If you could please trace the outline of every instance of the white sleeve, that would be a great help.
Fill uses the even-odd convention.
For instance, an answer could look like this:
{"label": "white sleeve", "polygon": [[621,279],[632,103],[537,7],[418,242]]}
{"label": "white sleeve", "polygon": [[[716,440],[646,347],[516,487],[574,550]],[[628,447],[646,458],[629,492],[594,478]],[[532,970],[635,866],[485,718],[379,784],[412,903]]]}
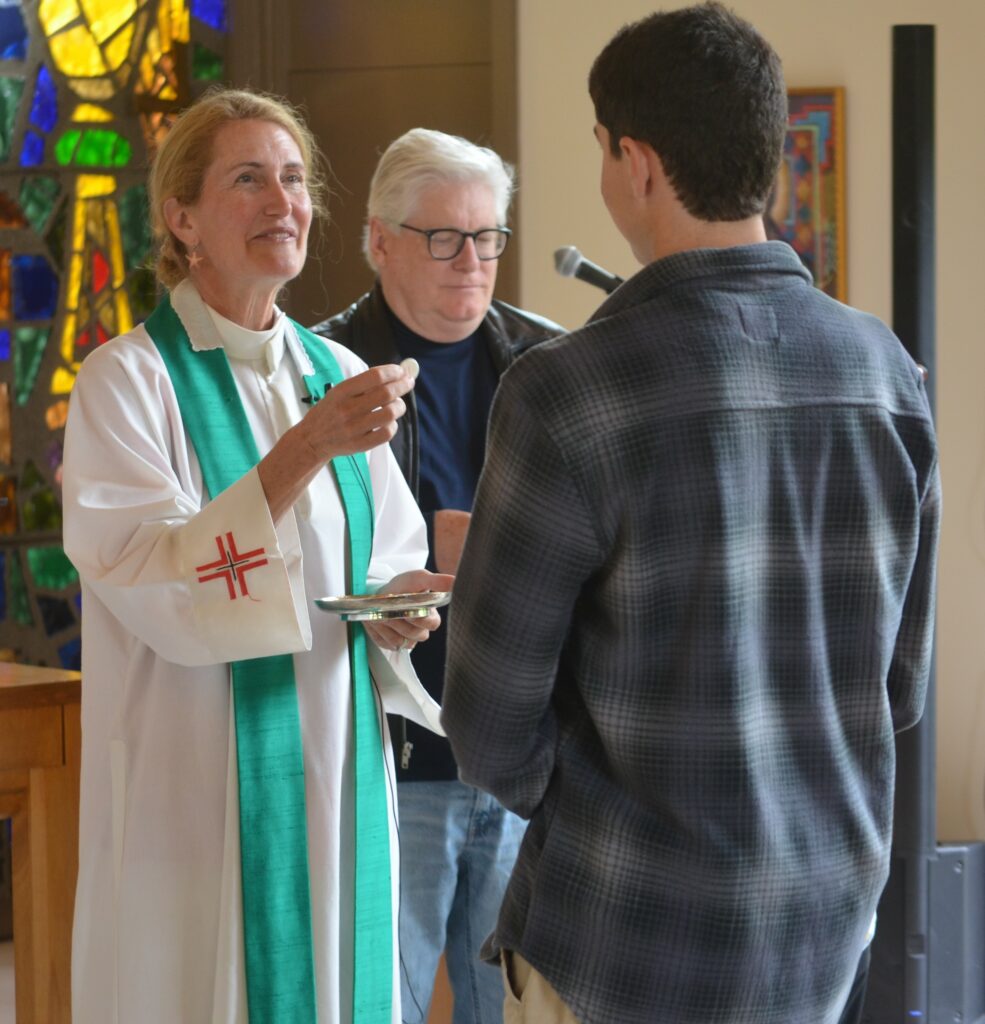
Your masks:
{"label": "white sleeve", "polygon": [[213,500],[206,502],[198,460],[188,443],[169,378],[146,331],[140,328],[92,353],[82,366],[71,398],[64,457],[64,541],[66,553],[97,596],[132,634],[167,660],[186,665],[200,665],[305,650],[311,641],[307,617],[300,618],[296,609],[304,604],[300,545],[294,516],[285,516],[279,529],[274,527],[255,468]]}

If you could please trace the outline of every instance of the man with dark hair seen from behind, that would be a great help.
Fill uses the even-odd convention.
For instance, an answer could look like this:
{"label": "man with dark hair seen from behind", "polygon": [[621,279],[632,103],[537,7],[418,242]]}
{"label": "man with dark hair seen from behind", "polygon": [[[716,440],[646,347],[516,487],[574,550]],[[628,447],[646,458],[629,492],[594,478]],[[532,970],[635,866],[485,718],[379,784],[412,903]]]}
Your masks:
{"label": "man with dark hair seen from behind", "polygon": [[921,374],[887,326],[822,294],[788,245],[766,240],[761,218],[780,159],[787,116],[780,60],[754,28],[715,2],[652,15],[619,31],[596,60],[590,75],[606,207],[643,268],[609,297],[582,330],[538,346],[505,375],[493,407],[487,458],[456,585],[442,718],[464,779],[491,792],[530,823],[486,955],[504,966],[507,1022],[610,1024],[835,1024],[845,1009],[889,868],[895,767],[894,732],[914,725],[923,711],[930,662],[940,498],[936,441]]}

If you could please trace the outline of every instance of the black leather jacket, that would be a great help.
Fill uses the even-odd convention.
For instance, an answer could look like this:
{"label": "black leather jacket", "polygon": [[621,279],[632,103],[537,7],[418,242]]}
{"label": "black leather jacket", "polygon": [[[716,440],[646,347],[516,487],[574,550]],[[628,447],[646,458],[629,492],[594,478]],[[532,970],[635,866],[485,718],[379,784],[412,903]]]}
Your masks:
{"label": "black leather jacket", "polygon": [[[399,361],[400,357],[395,344],[388,313],[378,281],[373,288],[341,313],[312,327],[314,333],[333,339],[356,353],[370,366]],[[499,377],[512,362],[533,345],[563,333],[564,329],[556,323],[494,299],[480,327]],[[399,465],[415,496],[419,498],[419,440],[417,408],[413,391],[405,397],[407,412],[399,421],[397,431],[390,443]]]}

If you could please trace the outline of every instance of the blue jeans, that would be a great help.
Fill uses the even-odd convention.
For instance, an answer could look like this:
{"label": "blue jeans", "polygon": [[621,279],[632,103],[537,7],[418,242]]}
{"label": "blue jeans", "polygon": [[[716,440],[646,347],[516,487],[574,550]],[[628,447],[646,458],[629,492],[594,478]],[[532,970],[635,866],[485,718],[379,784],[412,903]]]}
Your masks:
{"label": "blue jeans", "polygon": [[401,900],[399,926],[401,965],[402,1020],[408,1024],[422,1024],[427,1020],[436,970],[443,949],[454,998],[453,1024],[498,1024],[502,1021],[504,993],[499,967],[481,962],[478,955],[483,941],[493,931],[505,889],[527,824],[500,805],[493,797],[458,781],[398,783]]}

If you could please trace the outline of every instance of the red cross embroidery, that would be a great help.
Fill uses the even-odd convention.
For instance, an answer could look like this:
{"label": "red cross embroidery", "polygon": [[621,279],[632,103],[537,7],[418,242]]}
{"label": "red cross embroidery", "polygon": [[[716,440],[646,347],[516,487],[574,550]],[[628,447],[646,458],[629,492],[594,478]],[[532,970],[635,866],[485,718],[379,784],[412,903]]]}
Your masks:
{"label": "red cross embroidery", "polygon": [[262,547],[253,551],[242,553],[238,552],[231,532],[226,532],[225,537],[225,547],[221,535],[215,538],[219,554],[218,560],[196,567],[196,573],[206,573],[198,577],[198,582],[202,583],[221,578],[226,581],[230,600],[235,600],[237,596],[235,584],[238,580],[241,596],[250,597],[245,575],[250,570],[268,564],[267,558],[257,558],[266,552]]}

